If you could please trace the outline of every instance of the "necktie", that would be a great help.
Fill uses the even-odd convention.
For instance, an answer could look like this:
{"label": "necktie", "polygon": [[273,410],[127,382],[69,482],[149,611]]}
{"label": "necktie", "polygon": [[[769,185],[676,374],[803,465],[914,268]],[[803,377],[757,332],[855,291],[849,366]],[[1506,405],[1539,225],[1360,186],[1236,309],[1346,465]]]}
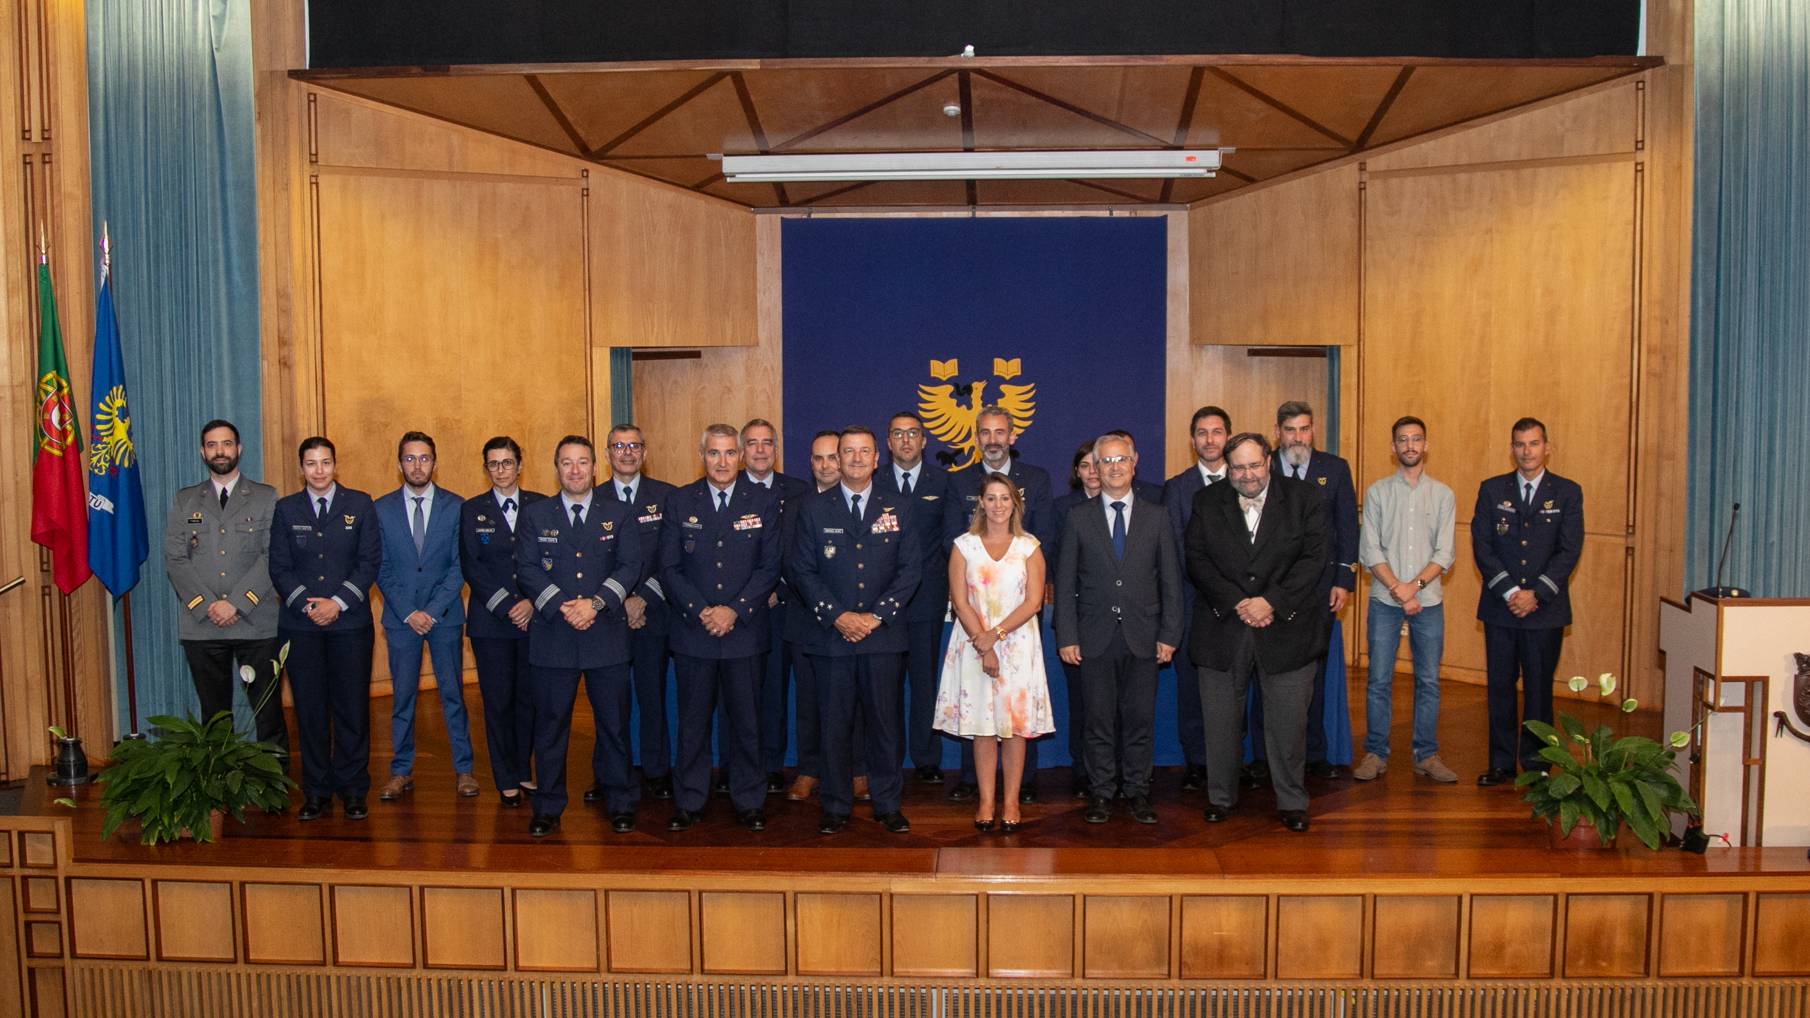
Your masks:
{"label": "necktie", "polygon": [[1532,482],[1524,481],[1523,504],[1531,509],[1533,497],[1533,486]]}
{"label": "necktie", "polygon": [[1116,557],[1122,560],[1125,550],[1127,532],[1124,511],[1124,501],[1115,501],[1109,504],[1114,512],[1114,517],[1111,536]]}
{"label": "necktie", "polygon": [[908,498],[912,495],[913,486],[912,483],[912,473],[906,472],[902,475],[901,494]]}
{"label": "necktie", "polygon": [[718,502],[717,509],[719,513],[727,510],[727,502],[728,492],[719,490],[718,495]]}
{"label": "necktie", "polygon": [[574,528],[583,526],[583,516],[584,506],[575,504],[571,506],[572,516],[572,524]]}
{"label": "necktie", "polygon": [[223,487],[219,491],[219,500],[221,508],[225,509],[228,499],[228,490]]}
{"label": "necktie", "polygon": [[513,531],[514,527],[516,504],[514,498],[506,498],[503,503],[503,511],[505,515],[506,521]]}
{"label": "necktie", "polygon": [[1206,478],[1206,485],[1210,486],[1224,479],[1224,474],[1209,474]]}
{"label": "necktie", "polygon": [[620,497],[622,502],[627,503],[632,503],[633,499],[633,490],[631,486],[625,485],[621,487]]}
{"label": "necktie", "polygon": [[412,517],[411,530],[414,545],[418,555],[422,552],[424,545],[425,521],[423,506],[423,496],[412,496],[415,504]]}
{"label": "necktie", "polygon": [[327,500],[324,496],[317,498],[317,519],[324,519],[327,509]]}
{"label": "necktie", "polygon": [[855,493],[851,500],[851,511],[856,520],[860,521],[862,517],[861,500],[861,495]]}

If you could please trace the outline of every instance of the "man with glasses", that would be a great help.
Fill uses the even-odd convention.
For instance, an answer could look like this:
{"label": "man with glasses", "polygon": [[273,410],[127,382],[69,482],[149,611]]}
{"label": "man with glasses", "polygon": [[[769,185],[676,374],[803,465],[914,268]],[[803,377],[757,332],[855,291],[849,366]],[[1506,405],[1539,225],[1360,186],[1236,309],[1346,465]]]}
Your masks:
{"label": "man with glasses", "polygon": [[520,488],[522,457],[520,446],[508,435],[491,438],[483,447],[484,467],[490,479],[489,494],[468,500],[461,506],[460,527],[461,567],[469,592],[466,629],[476,664],[493,778],[503,807],[519,807],[533,789],[531,763],[534,721],[532,675],[528,660],[527,632],[534,605],[522,595],[515,579],[514,553],[522,511],[546,496]]}
{"label": "man with glasses", "polygon": [[[666,801],[673,797],[671,770],[672,746],[668,731],[666,704],[668,649],[671,617],[653,549],[658,549],[666,499],[675,490],[672,484],[642,475],[647,445],[642,430],[631,422],[614,425],[607,437],[605,451],[613,473],[607,492],[632,510],[646,552],[647,575],[624,602],[633,656],[633,689],[638,718],[639,766],[652,798]],[[593,772],[599,777],[584,794],[584,802],[595,803],[603,797],[601,757],[593,755]]]}
{"label": "man with glasses", "polygon": [[384,550],[377,583],[384,600],[382,616],[392,688],[390,779],[380,788],[380,800],[395,801],[412,788],[415,711],[423,645],[427,646],[447,728],[458,796],[475,798],[479,793],[461,686],[463,671],[461,629],[466,617],[459,595],[464,580],[460,569],[458,536],[462,497],[432,483],[436,465],[434,440],[423,432],[409,431],[398,442],[398,462],[404,485],[376,500],[375,510]]}
{"label": "man with glasses", "polygon": [[[1170,517],[1178,551],[1182,547],[1193,506],[1194,497],[1201,489],[1226,479],[1225,445],[1231,434],[1228,412],[1219,406],[1205,404],[1192,415],[1189,437],[1195,460],[1165,483],[1164,503]],[[1184,632],[1173,661],[1177,684],[1177,732],[1185,763],[1181,784],[1182,791],[1197,791],[1206,787],[1205,738],[1196,672],[1186,650],[1194,607],[1193,584],[1184,583]]]}

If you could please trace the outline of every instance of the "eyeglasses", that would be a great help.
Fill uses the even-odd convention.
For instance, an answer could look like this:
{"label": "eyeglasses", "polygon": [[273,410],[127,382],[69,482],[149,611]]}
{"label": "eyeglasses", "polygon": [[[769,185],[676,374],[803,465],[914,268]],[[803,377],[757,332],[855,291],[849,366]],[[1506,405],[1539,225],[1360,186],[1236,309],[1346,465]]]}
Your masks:
{"label": "eyeglasses", "polygon": [[485,468],[492,471],[500,470],[515,467],[518,463],[516,459],[511,458],[486,461]]}
{"label": "eyeglasses", "polygon": [[414,455],[410,455],[405,455],[400,458],[401,462],[405,464],[429,464],[435,461],[433,454],[426,454]]}
{"label": "eyeglasses", "polygon": [[1266,461],[1259,461],[1258,463],[1246,465],[1228,464],[1228,473],[1247,474],[1254,474],[1266,472],[1268,465]]}
{"label": "eyeglasses", "polygon": [[609,448],[617,452],[628,451],[638,451],[644,448],[645,443],[637,441],[620,441],[609,444]]}
{"label": "eyeglasses", "polygon": [[922,437],[923,433],[922,429],[918,428],[900,428],[898,429],[891,429],[888,433],[890,438],[917,438]]}
{"label": "eyeglasses", "polygon": [[1098,457],[1098,462],[1102,465],[1111,465],[1128,462],[1132,459],[1129,455],[1110,455]]}

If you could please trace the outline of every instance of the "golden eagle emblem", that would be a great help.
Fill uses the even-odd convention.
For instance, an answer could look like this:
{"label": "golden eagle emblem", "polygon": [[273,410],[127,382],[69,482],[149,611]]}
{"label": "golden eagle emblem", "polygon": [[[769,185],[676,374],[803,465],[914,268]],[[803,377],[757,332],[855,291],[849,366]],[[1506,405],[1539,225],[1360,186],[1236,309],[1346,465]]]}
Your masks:
{"label": "golden eagle emblem", "polygon": [[[993,374],[1000,381],[998,398],[990,401],[985,396],[988,378],[964,382],[957,378],[953,384],[922,384],[918,387],[919,407],[925,428],[935,438],[949,447],[956,457],[949,469],[953,471],[964,469],[979,460],[980,452],[975,433],[977,414],[992,401],[1010,416],[1014,436],[1020,434],[1032,425],[1035,407],[1036,384],[1008,384],[1022,373],[1021,358],[993,360]],[[930,373],[937,381],[948,381],[959,374],[958,359],[930,362]]]}
{"label": "golden eagle emblem", "polygon": [[135,461],[135,449],[130,431],[131,421],[124,385],[114,385],[97,405],[92,424],[93,437],[89,453],[89,467],[92,474],[103,476],[117,469],[131,468]]}

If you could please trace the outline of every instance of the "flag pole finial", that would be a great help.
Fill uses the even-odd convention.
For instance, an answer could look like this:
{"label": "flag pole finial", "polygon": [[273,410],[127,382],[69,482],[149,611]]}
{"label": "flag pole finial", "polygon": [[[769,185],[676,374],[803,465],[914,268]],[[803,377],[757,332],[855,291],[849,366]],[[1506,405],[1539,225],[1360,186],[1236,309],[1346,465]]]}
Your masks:
{"label": "flag pole finial", "polygon": [[102,234],[100,244],[102,258],[101,263],[101,274],[104,281],[110,270],[110,234],[107,221],[103,218]]}
{"label": "flag pole finial", "polygon": [[39,225],[38,249],[39,263],[44,264],[48,263],[47,240],[45,228],[41,221]]}

